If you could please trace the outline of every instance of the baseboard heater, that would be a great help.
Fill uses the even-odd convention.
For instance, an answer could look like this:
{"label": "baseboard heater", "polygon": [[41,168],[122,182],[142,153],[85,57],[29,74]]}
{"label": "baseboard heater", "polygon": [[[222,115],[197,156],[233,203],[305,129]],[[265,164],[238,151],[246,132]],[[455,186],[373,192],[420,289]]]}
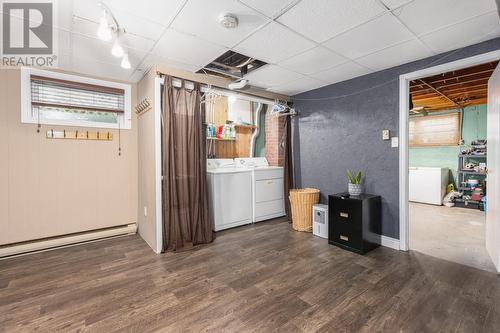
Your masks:
{"label": "baseboard heater", "polygon": [[129,224],[121,226],[114,227],[67,235],[31,241],[0,246],[0,258],[4,258],[17,255],[26,254],[33,252],[52,249],[72,245],[119,236],[134,234],[137,232],[137,224]]}

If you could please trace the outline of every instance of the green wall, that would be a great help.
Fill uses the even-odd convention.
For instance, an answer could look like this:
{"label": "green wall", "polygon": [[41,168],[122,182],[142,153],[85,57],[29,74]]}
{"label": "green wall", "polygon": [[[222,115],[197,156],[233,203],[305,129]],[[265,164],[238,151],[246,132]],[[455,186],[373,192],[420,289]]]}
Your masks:
{"label": "green wall", "polygon": [[[458,155],[460,151],[460,146],[451,146],[447,147],[413,148],[409,149],[409,166],[446,167],[451,170],[450,177],[450,182],[453,182],[456,186],[456,173],[458,165]],[[471,141],[478,139],[486,139],[487,104],[483,104],[481,105],[468,107],[464,108],[462,127],[462,138],[466,144],[470,144]]]}

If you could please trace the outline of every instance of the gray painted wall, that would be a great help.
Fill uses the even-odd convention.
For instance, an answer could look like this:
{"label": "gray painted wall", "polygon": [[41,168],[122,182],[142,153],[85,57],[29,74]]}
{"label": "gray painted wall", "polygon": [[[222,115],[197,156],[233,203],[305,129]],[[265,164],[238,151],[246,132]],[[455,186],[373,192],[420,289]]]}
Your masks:
{"label": "gray painted wall", "polygon": [[[366,192],[381,195],[383,208],[382,217],[382,234],[394,238],[399,238],[399,192],[398,165],[399,161],[398,148],[391,148],[390,141],[382,141],[382,129],[389,129],[392,136],[399,136],[399,75],[420,69],[500,49],[500,37],[486,42],[385,70],[324,87],[294,96],[293,101],[300,114],[294,121],[294,144],[295,178],[297,187],[313,187],[321,189],[321,202],[326,203],[328,195],[347,190],[346,169],[362,170],[366,175],[365,184]],[[344,95],[352,95],[356,95],[338,98]]]}

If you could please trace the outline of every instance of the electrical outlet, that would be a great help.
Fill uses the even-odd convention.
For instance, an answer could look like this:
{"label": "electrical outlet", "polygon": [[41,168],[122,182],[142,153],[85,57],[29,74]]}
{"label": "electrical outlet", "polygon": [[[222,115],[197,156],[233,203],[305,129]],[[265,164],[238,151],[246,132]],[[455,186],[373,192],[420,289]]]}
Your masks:
{"label": "electrical outlet", "polygon": [[383,140],[389,140],[390,138],[390,130],[386,130],[388,129],[382,131],[383,136]]}
{"label": "electrical outlet", "polygon": [[144,211],[144,216],[147,217],[147,206],[145,206],[143,207]]}

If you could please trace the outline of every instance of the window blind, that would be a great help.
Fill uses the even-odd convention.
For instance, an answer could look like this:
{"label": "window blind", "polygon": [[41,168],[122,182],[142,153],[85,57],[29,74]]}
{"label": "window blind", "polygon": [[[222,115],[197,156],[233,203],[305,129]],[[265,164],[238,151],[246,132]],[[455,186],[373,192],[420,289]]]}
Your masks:
{"label": "window blind", "polygon": [[54,108],[74,110],[96,111],[103,112],[124,113],[124,90],[115,88],[63,80],[46,77],[30,75],[31,87],[31,101],[32,107],[43,108]]}
{"label": "window blind", "polygon": [[460,124],[460,116],[458,112],[453,113],[410,118],[409,127],[409,147],[448,146],[458,145],[461,137]]}

